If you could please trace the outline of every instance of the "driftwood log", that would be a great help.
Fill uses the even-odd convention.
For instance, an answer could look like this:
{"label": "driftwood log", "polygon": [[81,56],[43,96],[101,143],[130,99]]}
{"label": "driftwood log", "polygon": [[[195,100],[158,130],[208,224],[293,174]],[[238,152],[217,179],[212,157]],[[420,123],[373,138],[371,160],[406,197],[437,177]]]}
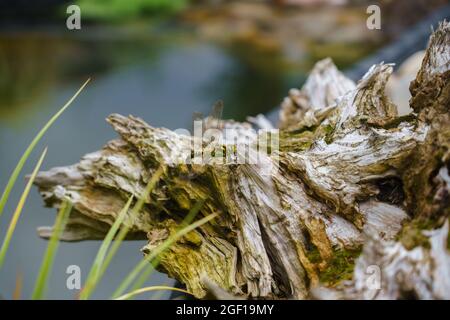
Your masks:
{"label": "driftwood log", "polygon": [[[201,199],[204,204],[197,218],[218,212],[218,217],[182,238],[162,254],[159,269],[182,283],[198,298],[205,297],[209,289],[245,298],[353,298],[357,299],[450,298],[449,214],[450,206],[450,24],[444,21],[432,35],[420,70],[410,87],[412,113],[398,118],[396,107],[385,94],[385,87],[394,67],[389,64],[374,65],[357,84],[346,78],[329,59],[318,62],[301,90],[293,89],[283,103],[280,118],[277,149],[260,156],[255,163],[229,164],[218,161],[216,150],[234,150],[233,144],[258,138],[248,123],[240,123],[208,117],[202,121],[203,130],[212,128],[219,132],[218,139],[192,137],[163,128],[154,128],[137,117],[112,114],[107,120],[119,135],[101,150],[84,156],[78,164],[39,173],[35,182],[47,206],[57,208],[66,196],[75,204],[62,240],[102,239],[130,195],[141,197],[148,181],[160,167],[163,171],[156,186],[145,198],[145,206],[137,216],[128,216],[124,223],[131,228],[130,239],[149,239],[142,251],[147,254],[176,230],[192,207]],[[182,155],[196,145],[202,147],[201,156],[214,154],[207,164],[195,161],[195,153],[188,162]],[[238,132],[237,139],[230,141],[220,135],[228,127]],[[39,228],[40,236],[48,237],[52,228]],[[267,121],[258,117],[253,122],[268,128]]]}

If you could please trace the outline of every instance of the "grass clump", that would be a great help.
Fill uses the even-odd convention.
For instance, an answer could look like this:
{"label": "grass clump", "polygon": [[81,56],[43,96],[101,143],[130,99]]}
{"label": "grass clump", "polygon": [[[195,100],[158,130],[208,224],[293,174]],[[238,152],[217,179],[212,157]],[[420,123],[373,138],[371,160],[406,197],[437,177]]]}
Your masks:
{"label": "grass clump", "polygon": [[[59,215],[55,223],[54,230],[47,248],[36,283],[35,289],[33,295],[34,300],[44,298],[45,290],[47,286],[48,279],[56,252],[60,236],[62,233],[71,208],[71,204],[64,202]],[[72,97],[67,102],[43,127],[36,135],[20,158],[9,179],[0,199],[0,216],[1,216],[14,186],[27,160],[38,143],[51,126],[72,103],[88,83],[90,80],[89,78]],[[0,250],[0,269],[4,263],[6,254],[8,250],[12,236],[15,230],[32,185],[39,171],[47,152],[47,148],[45,148],[38,161],[30,177],[15,209]],[[20,296],[21,280],[16,285],[16,292],[14,296]]]}

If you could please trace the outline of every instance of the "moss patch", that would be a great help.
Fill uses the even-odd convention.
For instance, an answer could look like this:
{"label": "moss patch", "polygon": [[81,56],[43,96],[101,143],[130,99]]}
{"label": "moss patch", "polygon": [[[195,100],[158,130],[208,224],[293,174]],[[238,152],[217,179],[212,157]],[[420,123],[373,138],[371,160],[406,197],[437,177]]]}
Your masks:
{"label": "moss patch", "polygon": [[[354,268],[355,262],[361,253],[362,247],[350,250],[348,249],[335,249],[334,252],[333,257],[328,263],[325,268],[319,271],[319,279],[322,284],[329,287],[334,287],[342,281],[352,279]],[[307,256],[310,262],[318,266],[322,261],[320,254],[316,247],[311,247],[311,250],[308,251]]]}
{"label": "moss patch", "polygon": [[355,262],[361,253],[361,248],[351,250],[335,250],[333,258],[329,263],[327,268],[321,272],[319,276],[320,282],[328,286],[336,286],[340,282],[344,280],[348,280],[352,279],[354,268]]}
{"label": "moss patch", "polygon": [[434,221],[430,219],[426,220],[416,219],[404,225],[402,229],[397,238],[403,245],[406,249],[411,250],[418,246],[421,246],[426,248],[430,248],[429,239],[423,233],[424,230],[430,230],[435,228],[436,226]]}
{"label": "moss patch", "polygon": [[[419,246],[430,249],[430,245],[429,238],[423,234],[423,231],[434,230],[442,227],[446,219],[450,222],[450,218],[446,217],[442,217],[440,218],[431,219],[421,218],[417,218],[405,224],[402,228],[399,234],[397,235],[396,240],[401,242],[406,249],[411,250]],[[447,249],[450,250],[450,232],[447,236]]]}
{"label": "moss patch", "polygon": [[299,152],[304,151],[309,149],[311,145],[314,140],[314,132],[306,129],[302,130],[288,132],[283,130],[280,134],[280,150],[286,152]]}

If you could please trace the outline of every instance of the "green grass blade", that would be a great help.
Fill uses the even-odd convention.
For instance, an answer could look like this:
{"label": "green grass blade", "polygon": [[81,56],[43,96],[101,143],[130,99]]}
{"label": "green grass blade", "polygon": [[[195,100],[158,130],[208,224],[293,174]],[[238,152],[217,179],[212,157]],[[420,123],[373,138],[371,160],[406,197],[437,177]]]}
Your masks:
{"label": "green grass blade", "polygon": [[[147,280],[151,275],[158,265],[160,261],[160,256],[157,256],[152,263],[149,263],[145,270],[142,273],[131,288],[132,291],[137,290],[142,287]],[[177,231],[182,229],[188,226],[195,218],[203,206],[205,200],[199,200],[191,209],[188,214],[182,222],[179,227]]]}
{"label": "green grass blade", "polygon": [[[95,286],[100,281],[107,269],[110,263],[114,257],[129,231],[129,227],[122,225],[111,246],[107,254],[99,268],[97,275],[97,280]],[[149,181],[143,193],[131,211],[130,216],[133,217],[139,213],[143,206],[145,202],[145,198],[149,195],[159,180],[164,171],[164,167],[160,167],[153,175]],[[86,286],[80,294],[80,299],[88,299],[93,290],[89,286],[87,281]],[[84,293],[85,289],[88,292]],[[113,234],[117,233],[117,231]]]}
{"label": "green grass blade", "polygon": [[44,298],[46,289],[47,287],[48,277],[51,271],[61,235],[64,230],[66,224],[73,206],[69,200],[65,200],[62,204],[57,216],[53,229],[40,269],[38,276],[36,280],[35,287],[32,296],[32,300],[39,300]]}
{"label": "green grass blade", "polygon": [[[153,293],[149,298],[149,300],[162,300],[164,292],[162,291],[157,291]],[[159,286],[170,286],[170,283],[164,283]]]}
{"label": "green grass blade", "polygon": [[131,215],[132,217],[137,215],[142,208],[145,202],[146,197],[150,194],[159,180],[161,176],[164,172],[164,168],[160,167],[152,176],[147,185],[144,191],[144,192],[138,200],[136,204],[133,208]]}
{"label": "green grass blade", "polygon": [[156,247],[153,251],[137,264],[135,268],[130,272],[115,291],[112,296],[113,300],[114,299],[122,295],[125,291],[142,271],[147,265],[147,264],[151,262],[180,238],[200,226],[206,223],[215,218],[219,214],[215,213],[207,216],[193,223],[178,231],[173,235],[171,236],[160,245]]}
{"label": "green grass blade", "polygon": [[203,206],[205,202],[205,200],[204,199],[197,201],[195,204],[188,213],[185,218],[181,223],[178,229],[182,229],[190,225],[197,215]]}
{"label": "green grass blade", "polygon": [[100,269],[99,276],[100,277],[104,276],[103,275],[106,271],[121,245],[125,238],[128,233],[129,229],[127,226],[122,226],[119,232],[116,237],[115,237],[111,247],[109,250],[107,255]]}
{"label": "green grass blade", "polygon": [[34,138],[21,157],[11,175],[0,199],[0,217],[6,204],[13,187],[29,156],[35,147],[42,137],[50,127],[59,117],[71,104],[76,98],[88,83],[91,79],[88,79],[64,106],[50,119],[38,133]]}
{"label": "green grass blade", "polygon": [[25,188],[20,198],[8,228],[3,242],[0,251],[0,269],[5,261],[4,260],[6,254],[9,247],[10,242],[18,221],[31,188],[37,174],[41,166],[47,152],[47,148],[45,148],[36,165],[28,182],[27,183]]}
{"label": "green grass blade", "polygon": [[152,287],[147,287],[138,289],[128,293],[116,298],[115,300],[126,300],[131,298],[135,296],[136,295],[146,292],[161,290],[177,291],[180,292],[187,294],[192,295],[191,293],[185,290],[178,288],[167,286],[150,286]]}
{"label": "green grass blade", "polygon": [[122,223],[131,205],[134,196],[130,196],[129,200],[122,209],[119,214],[117,218],[108,232],[101,245],[98,251],[91,268],[85,283],[86,283],[79,297],[81,301],[82,300],[88,299],[91,294],[100,280],[100,273],[101,267],[104,262],[107,251],[109,248],[113,239]]}

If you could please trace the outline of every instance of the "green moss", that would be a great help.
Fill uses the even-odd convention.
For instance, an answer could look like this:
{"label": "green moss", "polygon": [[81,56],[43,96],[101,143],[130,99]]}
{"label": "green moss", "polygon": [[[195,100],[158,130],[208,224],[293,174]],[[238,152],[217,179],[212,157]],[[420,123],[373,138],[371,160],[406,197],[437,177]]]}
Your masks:
{"label": "green moss", "polygon": [[450,231],[447,236],[447,250],[450,250]]}
{"label": "green moss", "polygon": [[328,265],[324,270],[320,272],[319,276],[320,282],[328,286],[334,286],[344,280],[350,280],[353,275],[354,267],[356,258],[361,254],[361,248],[356,249],[348,250],[338,249],[340,250],[335,250],[333,258]]}
{"label": "green moss", "polygon": [[316,246],[315,246],[311,244],[311,249],[307,251],[306,255],[308,259],[311,263],[316,264],[320,263],[322,259],[320,255],[320,253]]}
{"label": "green moss", "polygon": [[332,135],[334,131],[334,127],[330,125],[327,125],[322,127],[325,134],[325,138],[324,139],[327,144],[330,144],[332,141]]}
{"label": "green moss", "polygon": [[411,250],[418,246],[421,246],[425,248],[430,248],[430,244],[427,237],[420,231],[422,230],[417,230],[413,228],[405,228],[405,230],[401,239],[402,244],[404,245],[406,249]]}
{"label": "green moss", "polygon": [[282,131],[280,134],[280,150],[285,151],[298,152],[308,150],[314,140],[314,132],[307,130],[291,131],[290,132]]}
{"label": "green moss", "polygon": [[436,228],[435,222],[431,219],[424,220],[420,219],[415,219],[404,225],[402,229],[397,238],[403,245],[406,249],[411,250],[417,246],[421,246],[426,248],[430,247],[429,239],[423,233],[424,230],[430,230]]}
{"label": "green moss", "polygon": [[333,126],[329,124],[324,126],[323,125],[323,129],[326,134],[329,134],[333,132],[334,130]]}
{"label": "green moss", "polygon": [[[321,270],[318,268],[320,282],[324,285],[333,287],[339,283],[344,280],[350,280],[353,275],[355,261],[357,257],[361,254],[362,247],[355,249],[335,249],[332,260],[327,263],[326,267]],[[317,266],[323,262],[318,249],[313,244],[311,246],[306,254],[307,257],[310,262]]]}
{"label": "green moss", "polygon": [[[403,225],[403,226],[400,232],[396,237],[396,241],[400,241],[406,249],[411,250],[419,246],[426,248],[430,248],[430,244],[429,239],[425,234],[424,236],[424,231],[430,230],[434,230],[442,227],[446,219],[450,222],[450,218],[446,217],[426,218],[421,218],[419,217]],[[450,249],[450,232],[447,238],[447,249]]]}

